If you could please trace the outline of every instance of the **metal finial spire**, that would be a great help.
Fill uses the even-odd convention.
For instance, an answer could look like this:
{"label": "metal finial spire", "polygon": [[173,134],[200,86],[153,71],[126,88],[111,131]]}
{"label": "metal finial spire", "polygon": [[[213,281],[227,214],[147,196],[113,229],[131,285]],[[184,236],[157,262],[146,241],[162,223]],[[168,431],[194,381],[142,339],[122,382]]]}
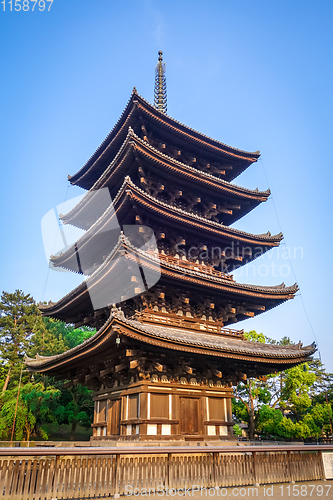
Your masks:
{"label": "metal finial spire", "polygon": [[155,69],[155,79],[154,102],[155,108],[156,108],[164,113],[168,112],[167,111],[167,98],[166,83],[166,79],[165,75],[166,69],[165,63],[163,62],[162,55],[162,51],[159,51],[159,55],[158,62]]}

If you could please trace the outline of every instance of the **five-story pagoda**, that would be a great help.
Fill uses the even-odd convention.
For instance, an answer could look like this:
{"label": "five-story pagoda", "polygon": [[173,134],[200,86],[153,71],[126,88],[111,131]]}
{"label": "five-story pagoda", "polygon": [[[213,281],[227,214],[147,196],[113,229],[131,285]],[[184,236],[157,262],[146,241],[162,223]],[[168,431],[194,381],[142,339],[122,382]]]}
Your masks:
{"label": "five-story pagoda", "polygon": [[105,140],[80,171],[68,180],[88,192],[70,212],[62,216],[62,222],[85,230],[80,239],[52,259],[51,264],[89,276],[84,282],[56,303],[41,307],[43,314],[77,325],[93,325],[98,332],[82,344],[60,355],[26,360],[28,368],[68,380],[67,384],[83,383],[94,390],[95,408],[93,440],[204,440],[231,439],[233,426],[231,410],[232,385],[249,376],[261,377],[306,361],[315,351],[314,346],[278,346],[250,342],[244,339],[243,331],[230,329],[237,322],[264,312],[294,297],[298,285],[258,286],[237,283],[229,272],[236,266],[242,266],[281,243],[282,235],[261,234],[255,235],[234,229],[229,226],[267,199],[270,192],[246,189],[231,182],[257,159],[260,154],[238,150],[203,135],[170,118],[166,113],[165,69],[161,51],[156,69],[155,106],[148,104],[135,89],[120,119]]}

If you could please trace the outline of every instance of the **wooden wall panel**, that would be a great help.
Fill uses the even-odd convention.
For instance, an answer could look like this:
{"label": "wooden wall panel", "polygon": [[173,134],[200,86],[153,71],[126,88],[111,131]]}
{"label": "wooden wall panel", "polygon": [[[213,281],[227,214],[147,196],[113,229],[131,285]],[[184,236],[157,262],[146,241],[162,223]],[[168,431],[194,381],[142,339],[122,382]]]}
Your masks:
{"label": "wooden wall panel", "polygon": [[151,404],[150,415],[151,418],[169,418],[169,395],[167,394],[151,394],[150,403]]}
{"label": "wooden wall panel", "polygon": [[121,406],[121,401],[122,400],[119,399],[115,400],[109,400],[108,404],[107,427],[107,435],[119,435],[120,433],[120,428]]}
{"label": "wooden wall panel", "polygon": [[97,422],[105,422],[106,420],[106,413],[107,401],[105,400],[101,400],[97,402],[98,408]]}
{"label": "wooden wall panel", "polygon": [[226,415],[225,417],[224,403],[224,399],[222,398],[218,398],[210,397],[209,400],[209,420],[213,420],[211,421],[218,420],[225,421]]}
{"label": "wooden wall panel", "polygon": [[187,397],[180,397],[180,434],[194,435],[199,433],[199,399],[195,398]]}
{"label": "wooden wall panel", "polygon": [[138,398],[139,398],[138,394],[130,394],[128,397],[128,419],[134,419],[138,418],[138,403],[139,405]]}

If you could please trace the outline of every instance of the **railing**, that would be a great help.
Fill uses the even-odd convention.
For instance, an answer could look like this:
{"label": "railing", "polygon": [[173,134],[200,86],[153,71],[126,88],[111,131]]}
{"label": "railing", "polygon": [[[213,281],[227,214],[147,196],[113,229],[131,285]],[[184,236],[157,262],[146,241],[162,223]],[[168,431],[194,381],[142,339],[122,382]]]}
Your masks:
{"label": "railing", "polygon": [[165,313],[162,311],[145,310],[145,311],[136,313],[135,318],[144,323],[159,324],[171,326],[188,330],[192,330],[216,334],[229,337],[230,336],[236,337],[242,339],[244,338],[244,330],[236,330],[222,327],[222,321],[217,321],[203,320],[199,318],[195,318],[186,316],[178,316],[175,314],[169,313]]}
{"label": "railing", "polygon": [[201,264],[195,263],[191,261],[181,259],[170,255],[159,253],[159,258],[171,264],[175,265],[189,269],[193,271],[198,271],[206,274],[233,281],[233,275],[222,272],[217,270],[213,267],[205,264]]}
{"label": "railing", "polygon": [[98,497],[100,498],[136,495],[146,491],[163,493],[171,489],[184,492],[184,489],[215,488],[280,483],[294,481],[320,480],[324,478],[321,450],[333,450],[333,445],[319,446],[315,445],[291,446],[282,447],[266,446],[222,446],[153,447],[93,448],[0,448],[0,456],[8,458],[0,460],[0,499],[39,500]]}
{"label": "railing", "polygon": [[220,333],[225,335],[243,338],[244,334],[244,329],[240,330],[238,330],[227,328],[221,328],[221,329]]}

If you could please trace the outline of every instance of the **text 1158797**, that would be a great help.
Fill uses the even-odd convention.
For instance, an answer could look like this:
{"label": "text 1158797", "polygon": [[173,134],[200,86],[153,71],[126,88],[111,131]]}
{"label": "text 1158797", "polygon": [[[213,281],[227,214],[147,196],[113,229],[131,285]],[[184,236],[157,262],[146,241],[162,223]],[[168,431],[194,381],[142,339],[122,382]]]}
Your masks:
{"label": "text 1158797", "polygon": [[6,10],[12,12],[16,11],[17,12],[22,11],[26,12],[30,11],[34,12],[35,11],[50,11],[52,5],[54,0],[2,0],[1,3],[3,7],[4,13]]}

